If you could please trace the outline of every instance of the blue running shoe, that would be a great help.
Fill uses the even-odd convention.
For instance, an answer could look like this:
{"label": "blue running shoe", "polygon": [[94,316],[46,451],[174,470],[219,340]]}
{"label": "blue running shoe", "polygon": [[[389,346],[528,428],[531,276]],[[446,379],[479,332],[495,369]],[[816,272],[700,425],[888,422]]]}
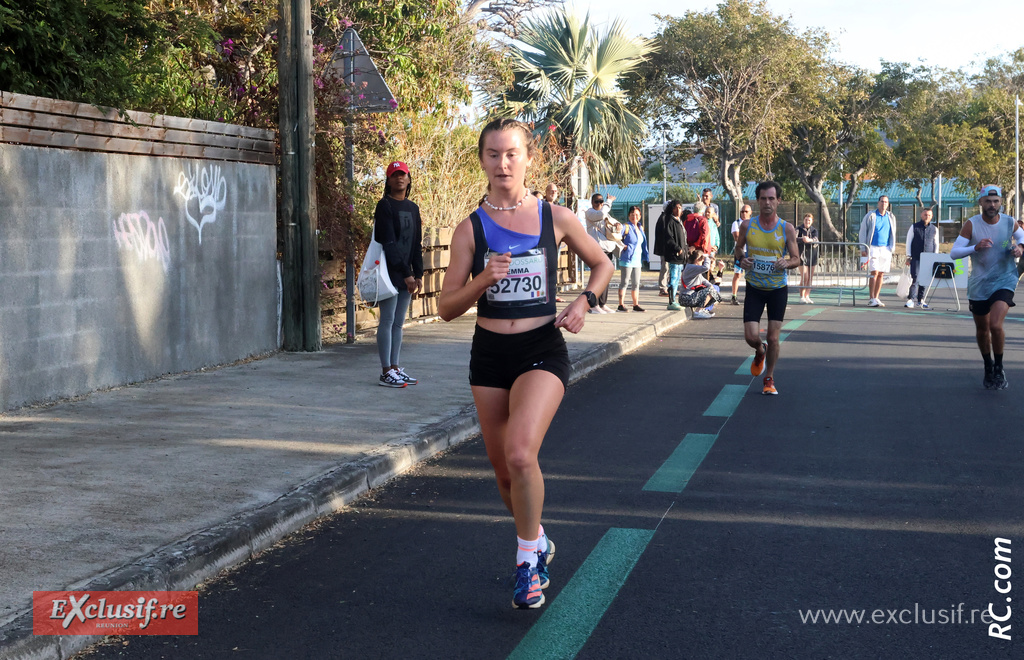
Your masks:
{"label": "blue running shoe", "polygon": [[514,608],[527,609],[539,608],[546,601],[541,588],[537,569],[524,562],[517,567],[515,576],[516,580],[513,597],[513,604]]}
{"label": "blue running shoe", "polygon": [[547,552],[537,552],[538,559],[537,570],[541,589],[547,589],[550,583],[548,566],[551,562],[555,553],[555,546],[550,538],[547,539],[548,547]]}

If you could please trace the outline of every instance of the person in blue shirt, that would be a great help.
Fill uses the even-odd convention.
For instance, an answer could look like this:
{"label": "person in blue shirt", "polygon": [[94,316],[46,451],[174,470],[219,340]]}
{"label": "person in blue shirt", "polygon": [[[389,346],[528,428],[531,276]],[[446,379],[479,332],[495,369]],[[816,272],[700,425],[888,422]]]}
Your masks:
{"label": "person in blue shirt", "polygon": [[866,214],[862,221],[859,234],[859,242],[868,246],[868,250],[860,255],[867,258],[867,268],[869,272],[869,307],[885,307],[879,298],[884,275],[890,271],[893,252],[896,240],[896,219],[889,209],[889,198],[884,195],[878,198],[877,209]]}
{"label": "person in blue shirt", "polygon": [[629,208],[628,215],[628,222],[622,230],[622,241],[625,246],[620,252],[618,262],[621,272],[618,311],[623,312],[628,311],[624,304],[626,290],[631,286],[632,310],[636,312],[642,312],[647,311],[639,305],[638,296],[642,264],[642,247],[646,242],[646,237],[639,223],[641,215],[639,207],[634,205]]}

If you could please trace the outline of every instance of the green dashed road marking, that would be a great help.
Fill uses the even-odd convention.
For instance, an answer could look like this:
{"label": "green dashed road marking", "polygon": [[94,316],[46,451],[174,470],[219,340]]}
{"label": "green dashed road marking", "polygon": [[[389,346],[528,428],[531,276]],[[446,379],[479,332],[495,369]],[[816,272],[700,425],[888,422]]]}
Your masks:
{"label": "green dashed road marking", "polygon": [[717,435],[688,433],[666,461],[661,466],[649,480],[642,489],[646,491],[676,493],[682,492],[716,440]]}
{"label": "green dashed road marking", "polygon": [[722,389],[715,399],[704,413],[705,416],[730,417],[742,399],[749,385],[738,385],[726,384]]}
{"label": "green dashed road marking", "polygon": [[[604,536],[552,603],[546,606],[543,613],[508,657],[509,660],[574,659],[592,634],[654,535],[653,530],[611,528]],[[642,488],[647,492],[681,493],[714,444],[718,435],[688,433],[668,458]],[[726,384],[705,412],[705,416],[730,417],[738,406],[749,386]],[[743,363],[735,375],[748,375],[753,358],[752,354]],[[807,319],[792,320],[783,327],[792,332],[802,326]],[[824,312],[824,307],[805,311],[803,316],[812,317]],[[791,332],[780,333],[780,342],[787,338]],[[839,310],[858,312],[866,310]]]}

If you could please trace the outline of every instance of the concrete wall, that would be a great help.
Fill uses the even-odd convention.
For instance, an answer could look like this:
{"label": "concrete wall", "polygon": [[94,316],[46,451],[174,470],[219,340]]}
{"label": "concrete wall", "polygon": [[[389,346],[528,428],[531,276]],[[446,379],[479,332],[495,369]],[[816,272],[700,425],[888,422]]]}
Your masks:
{"label": "concrete wall", "polygon": [[93,390],[228,362],[275,349],[278,345],[275,170],[269,165],[124,155],[0,144],[0,410],[87,393]]}

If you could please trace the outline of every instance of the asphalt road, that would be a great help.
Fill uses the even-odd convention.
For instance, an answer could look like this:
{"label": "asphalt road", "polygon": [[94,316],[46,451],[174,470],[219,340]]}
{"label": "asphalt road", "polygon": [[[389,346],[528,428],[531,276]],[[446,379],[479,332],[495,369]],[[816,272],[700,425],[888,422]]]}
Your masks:
{"label": "asphalt road", "polygon": [[[1006,359],[1009,391],[985,391],[970,318],[944,312],[791,305],[776,378],[779,397],[760,396],[760,379],[750,377],[737,307],[724,306],[713,321],[687,323],[678,331],[588,377],[569,390],[541,453],[548,495],[544,523],[557,548],[546,605],[538,611],[514,611],[506,581],[514,566],[514,529],[498,498],[481,440],[470,441],[382,488],[352,508],[297,534],[242,567],[205,585],[200,594],[200,634],[196,637],[122,637],[86,652],[87,658],[1005,658],[1024,656],[1024,580],[1010,578],[1011,591],[997,594],[995,571],[1024,573],[1024,535],[1024,443],[1019,392],[1024,392],[1024,324],[1010,315]],[[990,602],[999,617],[1010,608],[1008,640],[991,637],[980,616]],[[825,623],[819,612],[844,610],[842,623]],[[995,558],[995,539],[1008,539],[1000,561]]]}

